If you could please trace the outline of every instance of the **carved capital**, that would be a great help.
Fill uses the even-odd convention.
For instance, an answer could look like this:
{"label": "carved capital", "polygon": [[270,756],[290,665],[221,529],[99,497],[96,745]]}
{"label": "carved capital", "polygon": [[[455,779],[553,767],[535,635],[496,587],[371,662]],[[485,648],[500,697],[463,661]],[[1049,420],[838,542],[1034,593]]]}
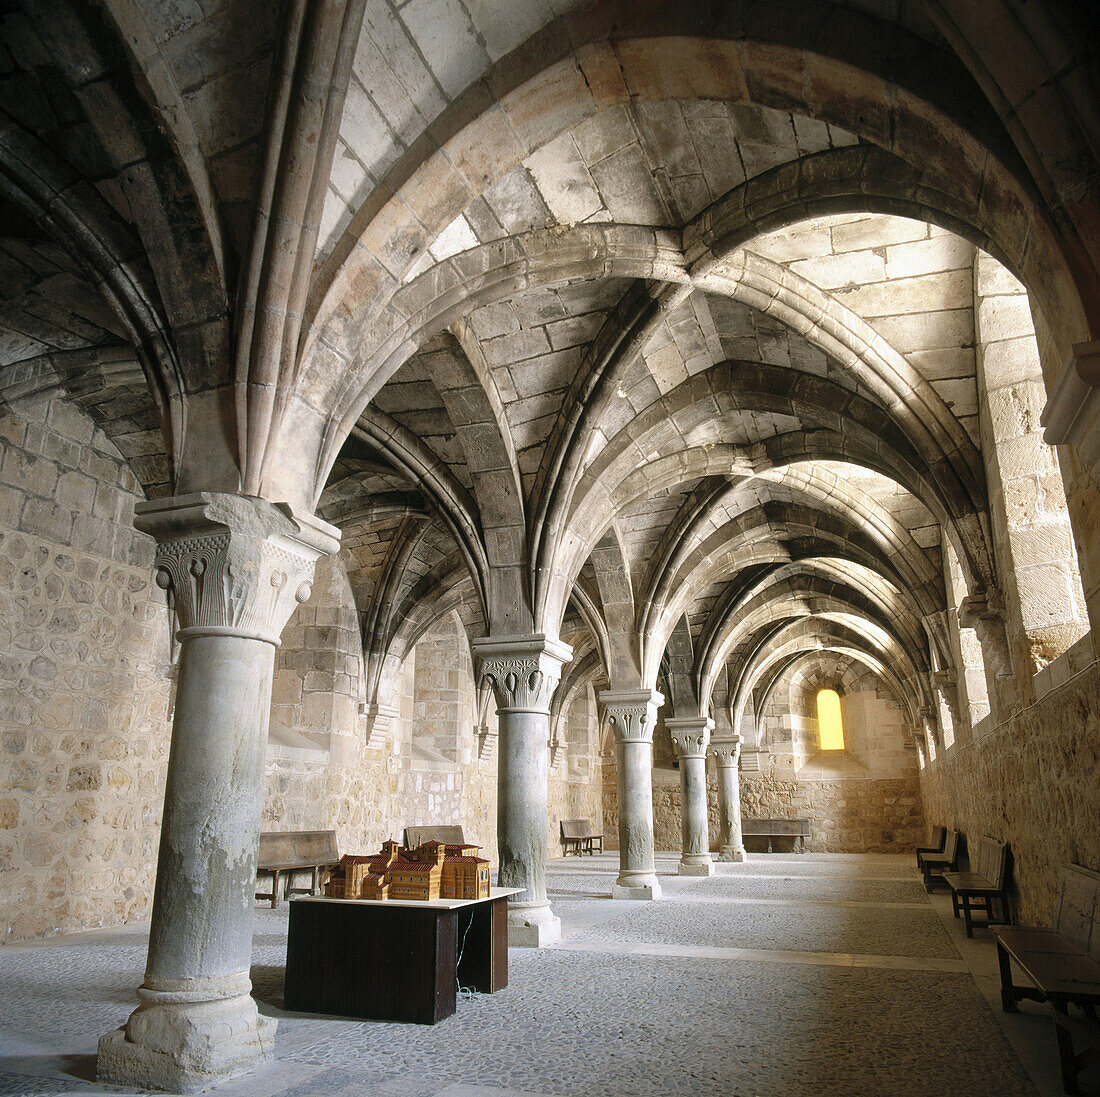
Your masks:
{"label": "carved capital", "polygon": [[953,724],[956,728],[960,725],[957,682],[954,669],[947,668],[934,671],[929,674],[929,681],[932,689],[940,693],[951,714]]}
{"label": "carved capital", "polygon": [[602,691],[597,699],[604,705],[604,714],[619,743],[651,743],[658,710],[664,702],[664,696],[656,691],[642,689],[619,691]]}
{"label": "carved capital", "polygon": [[734,735],[721,738],[711,739],[709,746],[709,752],[715,757],[718,768],[737,767],[742,743],[741,735]]}
{"label": "carved capital", "polygon": [[314,516],[296,515],[289,506],[243,496],[206,492],[140,503],[135,508],[134,526],[156,538],[156,580],[159,586],[172,591],[181,626],[179,639],[202,635],[223,635],[262,640],[277,645],[282,631],[296,605],[310,597],[315,562],[321,555],[335,552],[339,546],[339,531]]}
{"label": "carved capital", "polygon": [[666,725],[680,758],[704,758],[715,722],[707,717],[683,717],[666,719]]}
{"label": "carved capital", "polygon": [[489,637],[472,641],[473,652],[479,661],[481,680],[489,684],[496,698],[498,713],[517,712],[536,712],[549,714],[552,695],[560,679],[561,668],[572,656],[570,645],[539,635],[522,637]]}

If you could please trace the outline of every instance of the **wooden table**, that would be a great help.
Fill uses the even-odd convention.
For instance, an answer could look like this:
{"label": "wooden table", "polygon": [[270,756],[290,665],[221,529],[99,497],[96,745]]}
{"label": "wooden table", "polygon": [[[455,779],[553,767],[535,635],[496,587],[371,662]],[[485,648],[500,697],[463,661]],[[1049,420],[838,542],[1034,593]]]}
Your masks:
{"label": "wooden table", "polygon": [[285,979],[285,1009],[378,1020],[433,1024],[455,1013],[458,986],[489,994],[507,986],[507,898],[523,890],[493,887],[488,899],[419,901],[347,900],[316,896],[291,900]]}

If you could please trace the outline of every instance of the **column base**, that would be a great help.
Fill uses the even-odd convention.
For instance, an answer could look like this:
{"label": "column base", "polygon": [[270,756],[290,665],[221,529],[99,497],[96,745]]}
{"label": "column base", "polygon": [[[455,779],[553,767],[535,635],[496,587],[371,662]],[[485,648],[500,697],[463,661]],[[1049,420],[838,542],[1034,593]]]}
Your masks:
{"label": "column base", "polygon": [[612,885],[612,898],[627,900],[656,900],[662,898],[662,891],[659,883],[655,875],[641,875],[633,877],[629,877],[621,882],[617,881]]}
{"label": "column base", "polygon": [[138,993],[143,1002],[123,1027],[102,1037],[98,1044],[97,1081],[120,1085],[163,1090],[175,1093],[194,1093],[253,1070],[273,1055],[276,1020],[259,1015],[255,1002],[248,994],[215,1000],[186,1001],[184,994],[161,993],[141,988]]}
{"label": "column base", "polygon": [[724,849],[717,855],[716,860],[723,863],[739,863],[747,861],[747,852],[742,848],[738,849]]}
{"label": "column base", "polygon": [[683,876],[693,876],[708,877],[714,874],[714,864],[709,855],[705,861],[680,862],[677,867],[677,874]]}
{"label": "column base", "polygon": [[561,937],[561,921],[547,904],[539,907],[517,908],[510,908],[508,916],[508,943],[510,947],[526,947],[537,948],[546,947],[559,941]]}

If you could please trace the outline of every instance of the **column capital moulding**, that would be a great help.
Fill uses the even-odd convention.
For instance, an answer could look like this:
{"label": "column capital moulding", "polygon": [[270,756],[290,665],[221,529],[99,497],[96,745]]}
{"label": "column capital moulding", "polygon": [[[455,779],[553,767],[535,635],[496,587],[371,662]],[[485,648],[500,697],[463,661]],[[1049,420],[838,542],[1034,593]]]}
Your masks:
{"label": "column capital moulding", "polygon": [[552,695],[560,680],[561,667],[572,659],[572,649],[567,643],[540,634],[521,636],[491,636],[473,640],[471,646],[479,667],[479,679],[489,683],[496,697],[498,714],[530,712],[549,714]]}
{"label": "column capital moulding", "polygon": [[241,495],[203,492],[137,503],[134,521],[136,528],[154,537],[157,543],[155,563],[157,585],[173,593],[180,625],[179,640],[205,635],[221,635],[260,640],[278,646],[281,633],[296,606],[310,597],[315,562],[320,556],[334,553],[339,549],[340,531],[315,516],[295,513],[289,505]]}
{"label": "column capital moulding", "polygon": [[715,725],[710,717],[666,717],[665,724],[676,747],[678,756],[682,758],[695,757],[705,757],[711,733]]}
{"label": "column capital moulding", "polygon": [[714,756],[719,766],[737,764],[741,749],[742,739],[741,735],[734,735],[711,739],[708,747],[709,753]]}
{"label": "column capital moulding", "polygon": [[618,741],[622,742],[651,743],[656,723],[657,712],[664,703],[665,697],[658,691],[646,689],[628,690],[605,690],[598,693],[598,700],[604,707],[604,714]]}

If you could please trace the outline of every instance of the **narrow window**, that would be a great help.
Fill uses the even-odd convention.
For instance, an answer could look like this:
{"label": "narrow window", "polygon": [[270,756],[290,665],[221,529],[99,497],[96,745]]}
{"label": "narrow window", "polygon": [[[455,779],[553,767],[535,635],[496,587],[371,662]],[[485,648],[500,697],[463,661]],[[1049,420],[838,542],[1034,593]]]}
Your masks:
{"label": "narrow window", "polygon": [[839,696],[835,690],[821,689],[817,695],[820,746],[822,750],[843,750],[845,746]]}

